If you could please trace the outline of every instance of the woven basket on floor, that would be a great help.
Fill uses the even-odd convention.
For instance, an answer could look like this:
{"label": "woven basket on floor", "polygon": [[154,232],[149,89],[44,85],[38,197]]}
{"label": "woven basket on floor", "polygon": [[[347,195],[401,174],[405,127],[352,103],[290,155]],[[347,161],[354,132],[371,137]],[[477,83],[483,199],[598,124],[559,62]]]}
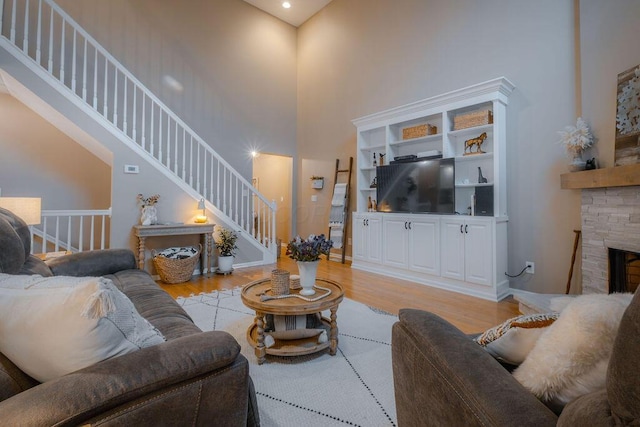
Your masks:
{"label": "woven basket on floor", "polygon": [[200,257],[202,247],[200,244],[197,251],[192,257],[180,259],[169,258],[155,253],[155,251],[152,251],[154,265],[162,281],[169,284],[182,283],[188,281],[192,276],[196,265]]}
{"label": "woven basket on floor", "polygon": [[280,269],[274,269],[271,273],[271,291],[273,295],[285,295],[289,294],[289,280],[290,274],[288,271]]}

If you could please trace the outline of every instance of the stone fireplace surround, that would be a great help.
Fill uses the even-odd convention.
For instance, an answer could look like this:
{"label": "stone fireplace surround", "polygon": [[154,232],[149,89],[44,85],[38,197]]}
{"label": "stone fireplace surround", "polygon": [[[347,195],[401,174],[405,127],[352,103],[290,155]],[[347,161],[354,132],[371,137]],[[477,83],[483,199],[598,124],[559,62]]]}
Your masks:
{"label": "stone fireplace surround", "polygon": [[[640,163],[594,170],[561,174],[561,189],[582,189],[581,203],[582,243],[582,294],[609,293],[608,260],[609,248],[640,253]],[[552,299],[564,294],[542,294],[518,290],[513,292],[513,296],[519,303],[520,312],[524,314],[543,313],[549,312]]]}
{"label": "stone fireplace surround", "polygon": [[581,189],[582,245],[582,293],[608,293],[608,249],[612,248],[631,252],[640,252],[640,163],[594,170],[561,174],[561,189]]}
{"label": "stone fireplace surround", "polygon": [[591,293],[609,293],[608,260],[608,248],[612,248],[632,252],[640,252],[640,185],[636,186],[611,187],[583,189],[581,211],[582,221],[582,289],[584,294]]}

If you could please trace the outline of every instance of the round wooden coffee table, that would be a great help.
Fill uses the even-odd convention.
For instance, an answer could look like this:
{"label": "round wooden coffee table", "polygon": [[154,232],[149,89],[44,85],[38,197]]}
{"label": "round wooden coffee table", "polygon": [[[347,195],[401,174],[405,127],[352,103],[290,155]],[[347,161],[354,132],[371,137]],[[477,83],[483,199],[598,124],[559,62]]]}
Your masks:
{"label": "round wooden coffee table", "polygon": [[[256,312],[254,323],[248,327],[247,339],[254,348],[258,363],[262,364],[266,358],[266,354],[284,356],[296,356],[314,353],[329,348],[331,356],[336,354],[338,342],[337,311],[339,303],[343,300],[344,291],[341,285],[332,280],[317,278],[316,285],[329,289],[330,293],[324,290],[316,289],[316,294],[306,298],[313,298],[327,293],[327,296],[316,301],[307,301],[297,297],[277,299],[261,300],[262,295],[270,296],[271,279],[263,279],[248,283],[241,292],[241,298],[244,304]],[[275,340],[275,344],[267,349],[264,344],[264,318],[266,314],[281,315],[300,315],[317,313],[330,309],[330,319],[322,317],[323,327],[329,332],[329,341],[322,343],[317,343],[317,337],[292,340]],[[297,294],[298,290],[290,290],[291,294]]]}

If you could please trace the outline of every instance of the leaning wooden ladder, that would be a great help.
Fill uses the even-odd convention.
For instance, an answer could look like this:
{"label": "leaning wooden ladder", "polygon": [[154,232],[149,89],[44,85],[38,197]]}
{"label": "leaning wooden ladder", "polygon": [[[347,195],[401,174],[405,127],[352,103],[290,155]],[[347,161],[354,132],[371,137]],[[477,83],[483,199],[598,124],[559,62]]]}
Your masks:
{"label": "leaning wooden ladder", "polygon": [[[334,243],[333,248],[337,249],[341,249],[341,262],[345,264],[346,245],[344,241],[345,236],[348,236],[348,226],[349,218],[348,211],[350,203],[350,187],[353,163],[353,157],[349,157],[349,164],[347,169],[340,169],[340,159],[336,159],[336,166],[335,170],[334,183],[329,222],[329,231],[328,236]],[[341,178],[346,176],[346,180],[341,182],[338,180]]]}

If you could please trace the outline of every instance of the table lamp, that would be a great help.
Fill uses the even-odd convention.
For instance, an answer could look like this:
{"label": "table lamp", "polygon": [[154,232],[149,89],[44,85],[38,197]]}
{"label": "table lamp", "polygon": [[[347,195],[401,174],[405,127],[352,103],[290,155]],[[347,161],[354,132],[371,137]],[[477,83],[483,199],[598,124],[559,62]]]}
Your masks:
{"label": "table lamp", "polygon": [[208,219],[205,212],[205,203],[204,198],[201,198],[199,202],[198,203],[198,209],[202,209],[202,213],[201,215],[197,215],[195,219],[195,223],[207,223]]}
{"label": "table lamp", "polygon": [[0,197],[0,207],[1,207],[10,211],[19,217],[28,225],[36,225],[41,223],[41,198],[19,197]]}

